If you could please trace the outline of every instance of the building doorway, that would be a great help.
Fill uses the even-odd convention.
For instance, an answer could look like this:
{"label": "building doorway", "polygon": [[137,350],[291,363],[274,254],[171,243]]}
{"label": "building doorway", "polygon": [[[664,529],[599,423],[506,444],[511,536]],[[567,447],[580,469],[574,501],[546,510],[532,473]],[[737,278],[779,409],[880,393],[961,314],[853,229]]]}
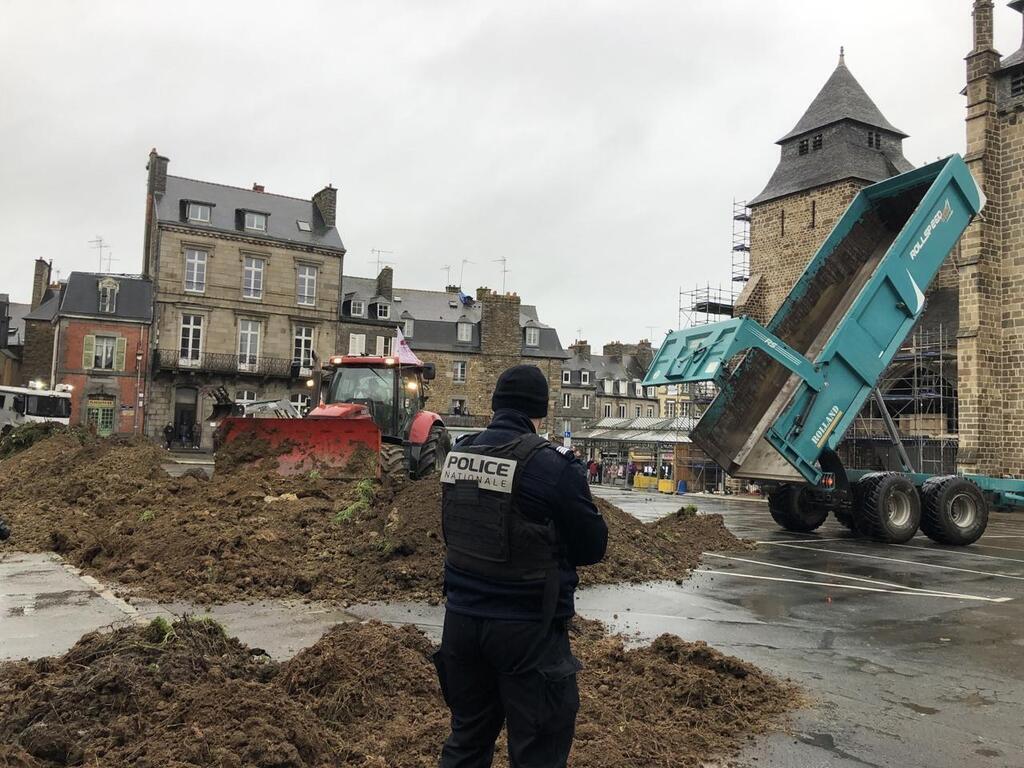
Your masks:
{"label": "building doorway", "polygon": [[111,396],[92,395],[88,397],[86,404],[86,422],[100,437],[109,437],[114,433],[115,417],[115,399]]}
{"label": "building doorway", "polygon": [[175,390],[174,425],[174,439],[184,443],[189,439],[193,426],[197,421],[197,407],[198,389],[191,387],[180,387]]}

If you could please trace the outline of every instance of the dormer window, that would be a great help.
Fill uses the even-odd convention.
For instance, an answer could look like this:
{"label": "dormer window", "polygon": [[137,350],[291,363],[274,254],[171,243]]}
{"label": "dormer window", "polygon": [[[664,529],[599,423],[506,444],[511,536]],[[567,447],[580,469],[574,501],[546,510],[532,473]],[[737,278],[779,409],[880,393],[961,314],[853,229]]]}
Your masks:
{"label": "dormer window", "polygon": [[211,219],[211,206],[206,204],[189,202],[187,206],[187,217],[188,221],[203,223],[209,223]]}
{"label": "dormer window", "polygon": [[540,332],[539,328],[533,327],[526,327],[525,342],[527,347],[538,347],[540,340]]}
{"label": "dormer window", "polygon": [[472,323],[463,321],[460,321],[457,325],[457,341],[467,343],[472,341]]}
{"label": "dormer window", "polygon": [[869,148],[880,149],[881,147],[881,133],[877,131],[868,131],[868,144]]}
{"label": "dormer window", "polygon": [[377,303],[377,312],[376,314],[378,319],[390,319],[390,305],[385,303]]}
{"label": "dormer window", "polygon": [[817,134],[813,136],[812,143],[812,149],[815,151],[822,149],[823,143],[823,134]]}
{"label": "dormer window", "polygon": [[365,317],[365,301],[353,299],[350,304],[350,315],[354,317]]}
{"label": "dormer window", "polygon": [[590,372],[585,370],[581,372],[581,385],[590,385]]}
{"label": "dormer window", "polygon": [[99,294],[99,312],[107,314],[113,314],[116,310],[116,298],[118,290],[118,284],[116,280],[107,278],[100,281],[98,286]]}
{"label": "dormer window", "polygon": [[808,154],[809,150],[809,139],[802,139],[799,143],[798,149],[799,155],[804,155]]}
{"label": "dormer window", "polygon": [[406,317],[403,322],[403,332],[406,337],[413,337],[414,333],[415,326],[414,319],[410,317]]}
{"label": "dormer window", "polygon": [[244,227],[246,230],[261,231],[265,232],[267,229],[267,214],[246,211],[244,217]]}

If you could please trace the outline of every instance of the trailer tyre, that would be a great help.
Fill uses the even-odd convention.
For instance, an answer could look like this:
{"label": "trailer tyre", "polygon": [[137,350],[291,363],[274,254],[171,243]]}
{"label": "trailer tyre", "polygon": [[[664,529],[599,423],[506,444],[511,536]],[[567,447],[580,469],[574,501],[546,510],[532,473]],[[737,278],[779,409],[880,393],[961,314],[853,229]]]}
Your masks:
{"label": "trailer tyre", "polygon": [[856,502],[854,506],[854,523],[857,531],[863,535],[884,543],[906,543],[916,534],[921,521],[921,500],[913,483],[904,475],[893,472],[877,472],[865,475],[854,486]]}
{"label": "trailer tyre", "polygon": [[980,538],[987,526],[989,510],[984,496],[975,484],[959,476],[939,476],[927,480],[921,488],[922,504],[921,530],[935,542],[950,545],[968,545]]}
{"label": "trailer tyre", "polygon": [[806,533],[816,530],[824,523],[828,515],[827,509],[813,503],[813,495],[806,485],[785,484],[769,495],[769,510],[775,522],[788,531]]}
{"label": "trailer tyre", "polygon": [[387,443],[381,445],[380,461],[381,467],[381,476],[390,478],[395,480],[402,479],[409,479],[409,474],[405,450],[402,445]]}
{"label": "trailer tyre", "polygon": [[435,424],[431,429],[419,453],[417,465],[413,474],[414,479],[424,478],[440,470],[451,447],[451,439],[445,427],[440,424]]}

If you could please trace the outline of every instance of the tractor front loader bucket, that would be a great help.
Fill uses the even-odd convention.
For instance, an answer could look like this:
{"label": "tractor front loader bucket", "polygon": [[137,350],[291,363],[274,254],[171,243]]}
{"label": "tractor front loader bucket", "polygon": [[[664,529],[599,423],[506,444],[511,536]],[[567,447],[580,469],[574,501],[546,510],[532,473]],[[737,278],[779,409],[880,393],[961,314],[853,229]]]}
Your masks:
{"label": "tractor front loader bucket", "polygon": [[381,431],[371,418],[316,418],[294,419],[260,418],[231,418],[223,419],[219,432],[220,450],[241,463],[273,458],[281,475],[298,475],[316,471],[325,477],[340,479],[359,479],[380,476]]}

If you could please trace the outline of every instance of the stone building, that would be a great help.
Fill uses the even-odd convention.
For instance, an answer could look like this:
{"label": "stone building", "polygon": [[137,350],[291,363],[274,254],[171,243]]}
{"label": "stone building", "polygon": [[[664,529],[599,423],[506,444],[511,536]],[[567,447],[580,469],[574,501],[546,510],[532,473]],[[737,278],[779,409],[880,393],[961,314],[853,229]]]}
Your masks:
{"label": "stone building", "polygon": [[[973,47],[967,57],[966,161],[987,197],[987,207],[962,237],[956,264],[959,275],[959,327],[957,348],[959,379],[959,439],[958,468],[965,472],[1024,477],[1024,42],[1016,52],[1004,58],[994,48],[993,0],[975,0],[973,7]],[[1024,15],[1024,0],[1014,0],[1009,6]]]}
{"label": "stone building", "polygon": [[32,309],[30,304],[10,301],[8,294],[0,294],[0,386],[21,386],[23,382],[21,375],[21,363],[25,339],[25,317]]}
{"label": "stone building", "polygon": [[151,282],[136,276],[72,272],[61,292],[56,316],[52,380],[57,384],[71,385],[71,424],[89,424],[101,435],[140,433],[144,422],[144,405],[143,394],[150,351],[149,338],[153,307]]}
{"label": "stone building", "polygon": [[555,426],[559,433],[576,433],[591,427],[603,418],[627,419],[660,417],[656,387],[641,387],[641,382],[654,357],[650,341],[644,340],[636,344],[611,343],[604,345],[601,355],[592,355],[590,343],[581,339],[570,346],[571,356],[564,363],[561,370],[561,393],[555,413],[557,420]]}
{"label": "stone building", "polygon": [[860,188],[913,168],[903,155],[902,142],[907,135],[890,124],[848,69],[842,52],[838,65],[795,127],[775,143],[781,146],[780,161],[766,186],[750,203],[750,277],[737,301],[736,315],[748,315],[762,322],[768,321]]}
{"label": "stone building", "polygon": [[[385,267],[376,278],[344,277],[338,352],[353,354],[390,354],[396,330],[400,326],[412,349],[425,362],[436,364],[437,377],[429,386],[427,407],[441,414],[450,426],[484,426],[491,412],[490,399],[497,377],[506,368],[523,363],[537,365],[549,379],[550,391],[549,415],[555,413],[560,391],[562,364],[568,354],[562,347],[556,330],[540,321],[536,306],[522,304],[518,294],[501,294],[479,287],[474,298],[462,293],[458,287],[449,285],[445,291],[394,288],[392,268]],[[554,429],[556,423],[549,419],[547,429]]]}
{"label": "stone building", "polygon": [[44,382],[44,388],[52,388],[55,382],[51,380],[54,343],[54,320],[58,306],[60,285],[51,284],[51,264],[43,259],[37,259],[35,263],[30,311],[24,315],[24,342],[20,367],[21,384],[27,386],[30,381]]}
{"label": "stone building", "polygon": [[[324,358],[336,349],[342,263],[345,250],[336,227],[336,189],[327,185],[308,200],[267,193],[260,184],[247,189],[168,175],[168,159],[153,152],[149,155],[143,276],[153,281],[154,300],[151,379],[147,396],[146,433],[157,437],[168,422],[177,427],[203,419],[211,409],[210,388],[222,386],[237,400],[288,398],[300,405],[308,401],[306,381],[310,372],[313,351]],[[204,430],[203,447],[211,445],[209,430]]]}

